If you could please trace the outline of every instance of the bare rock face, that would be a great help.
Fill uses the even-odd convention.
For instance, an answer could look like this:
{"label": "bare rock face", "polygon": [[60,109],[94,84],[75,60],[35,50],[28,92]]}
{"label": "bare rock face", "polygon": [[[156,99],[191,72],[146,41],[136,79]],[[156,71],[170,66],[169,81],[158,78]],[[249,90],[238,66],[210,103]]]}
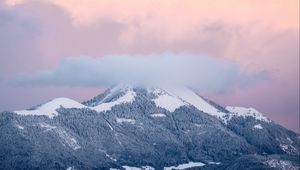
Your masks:
{"label": "bare rock face", "polygon": [[227,169],[299,169],[299,153],[300,139],[299,135],[278,125],[253,108],[229,107],[223,107],[198,95],[191,90],[184,88],[166,88],[140,87],[121,85],[108,90],[88,101],[81,103],[65,98],[55,99],[27,110],[8,112],[2,112],[0,118],[0,169],[131,169]]}

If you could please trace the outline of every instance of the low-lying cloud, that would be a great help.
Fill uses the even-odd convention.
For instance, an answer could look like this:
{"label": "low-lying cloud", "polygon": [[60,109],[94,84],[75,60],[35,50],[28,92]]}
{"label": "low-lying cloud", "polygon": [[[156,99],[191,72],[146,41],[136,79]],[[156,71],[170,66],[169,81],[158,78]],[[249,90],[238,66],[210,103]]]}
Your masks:
{"label": "low-lying cloud", "polygon": [[19,76],[16,82],[21,85],[56,86],[109,86],[121,83],[126,83],[142,85],[166,85],[187,86],[195,88],[202,91],[215,92],[225,91],[234,87],[246,87],[269,77],[269,73],[265,71],[250,73],[244,72],[235,64],[221,59],[209,57],[204,55],[182,54],[165,53],[163,54],[156,54],[144,56],[138,56],[118,55],[95,58],[83,56],[81,57],[71,57],[63,59],[56,68],[41,71],[34,74],[24,74]]}

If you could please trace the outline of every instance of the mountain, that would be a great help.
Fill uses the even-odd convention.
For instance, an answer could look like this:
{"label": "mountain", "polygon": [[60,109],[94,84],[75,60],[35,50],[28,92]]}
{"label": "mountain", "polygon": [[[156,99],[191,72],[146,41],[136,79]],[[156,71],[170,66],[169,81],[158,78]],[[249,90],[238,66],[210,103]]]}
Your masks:
{"label": "mountain", "polygon": [[192,90],[187,88],[151,87],[144,87],[124,85],[119,85],[108,90],[90,100],[80,103],[68,98],[58,98],[26,110],[2,112],[0,118],[0,169],[122,169],[131,170],[146,169],[150,170],[155,169],[225,169],[232,170],[246,169],[299,169],[300,164],[299,157],[300,136],[294,132],[286,129],[272,121],[253,108],[233,107],[229,106],[224,107],[200,96]]}

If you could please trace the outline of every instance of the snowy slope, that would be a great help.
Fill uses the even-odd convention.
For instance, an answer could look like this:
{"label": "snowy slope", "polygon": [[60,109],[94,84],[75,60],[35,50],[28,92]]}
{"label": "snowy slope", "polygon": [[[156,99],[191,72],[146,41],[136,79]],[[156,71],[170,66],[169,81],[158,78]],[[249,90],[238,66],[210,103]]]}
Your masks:
{"label": "snowy slope", "polygon": [[96,110],[98,112],[108,111],[109,110],[114,106],[121,104],[127,103],[131,103],[133,102],[136,95],[134,91],[130,90],[129,90],[125,93],[126,94],[122,96],[115,101],[105,103],[101,103],[98,105],[94,107],[90,107],[90,109]]}
{"label": "snowy slope", "polygon": [[47,116],[51,118],[58,115],[58,113],[59,112],[55,111],[61,107],[68,108],[84,108],[85,106],[78,102],[68,98],[56,98],[38,107],[33,110],[27,110],[13,111],[16,113],[20,115],[37,115],[39,116],[43,115]]}
{"label": "snowy slope", "polygon": [[163,108],[171,112],[173,112],[178,108],[187,104],[182,100],[176,96],[174,96],[168,93],[164,90],[159,88],[153,88],[155,89],[151,89],[153,94],[157,97],[153,100],[155,102],[156,106]]}
{"label": "snowy slope", "polygon": [[171,112],[173,112],[178,108],[182,106],[187,105],[185,106],[191,105],[195,107],[199,110],[206,113],[219,118],[223,119],[223,117],[227,113],[220,111],[197,94],[193,91],[187,88],[171,88],[168,87],[164,88],[148,88],[148,91],[154,94],[156,97],[153,101],[155,102],[156,106],[163,108]]}
{"label": "snowy slope", "polygon": [[215,116],[219,118],[223,117],[226,114],[220,111],[205,100],[200,96],[191,90],[187,88],[169,88],[165,90],[167,91],[174,96],[176,96],[187,103],[194,106],[195,107],[199,110],[209,114],[213,116]]}
{"label": "snowy slope", "polygon": [[246,118],[247,117],[252,117],[258,120],[266,122],[271,122],[271,120],[270,120],[264,116],[262,116],[264,115],[255,109],[253,108],[236,107],[231,106],[227,106],[226,109],[231,112],[232,115],[228,118],[229,120],[233,117],[231,116],[237,116]]}

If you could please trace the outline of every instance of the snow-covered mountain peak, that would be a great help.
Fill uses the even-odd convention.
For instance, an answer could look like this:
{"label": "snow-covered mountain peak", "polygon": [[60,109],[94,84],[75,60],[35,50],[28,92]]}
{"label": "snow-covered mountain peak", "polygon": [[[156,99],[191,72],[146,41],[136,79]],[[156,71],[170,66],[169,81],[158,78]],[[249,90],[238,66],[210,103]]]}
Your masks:
{"label": "snow-covered mountain peak", "polygon": [[16,111],[14,112],[20,115],[43,115],[47,116],[51,118],[58,115],[58,113],[56,110],[61,107],[68,108],[82,108],[86,107],[82,104],[74,100],[68,98],[64,98],[62,97],[60,98],[56,98],[46,103],[42,104],[37,107],[30,110],[22,110]]}

